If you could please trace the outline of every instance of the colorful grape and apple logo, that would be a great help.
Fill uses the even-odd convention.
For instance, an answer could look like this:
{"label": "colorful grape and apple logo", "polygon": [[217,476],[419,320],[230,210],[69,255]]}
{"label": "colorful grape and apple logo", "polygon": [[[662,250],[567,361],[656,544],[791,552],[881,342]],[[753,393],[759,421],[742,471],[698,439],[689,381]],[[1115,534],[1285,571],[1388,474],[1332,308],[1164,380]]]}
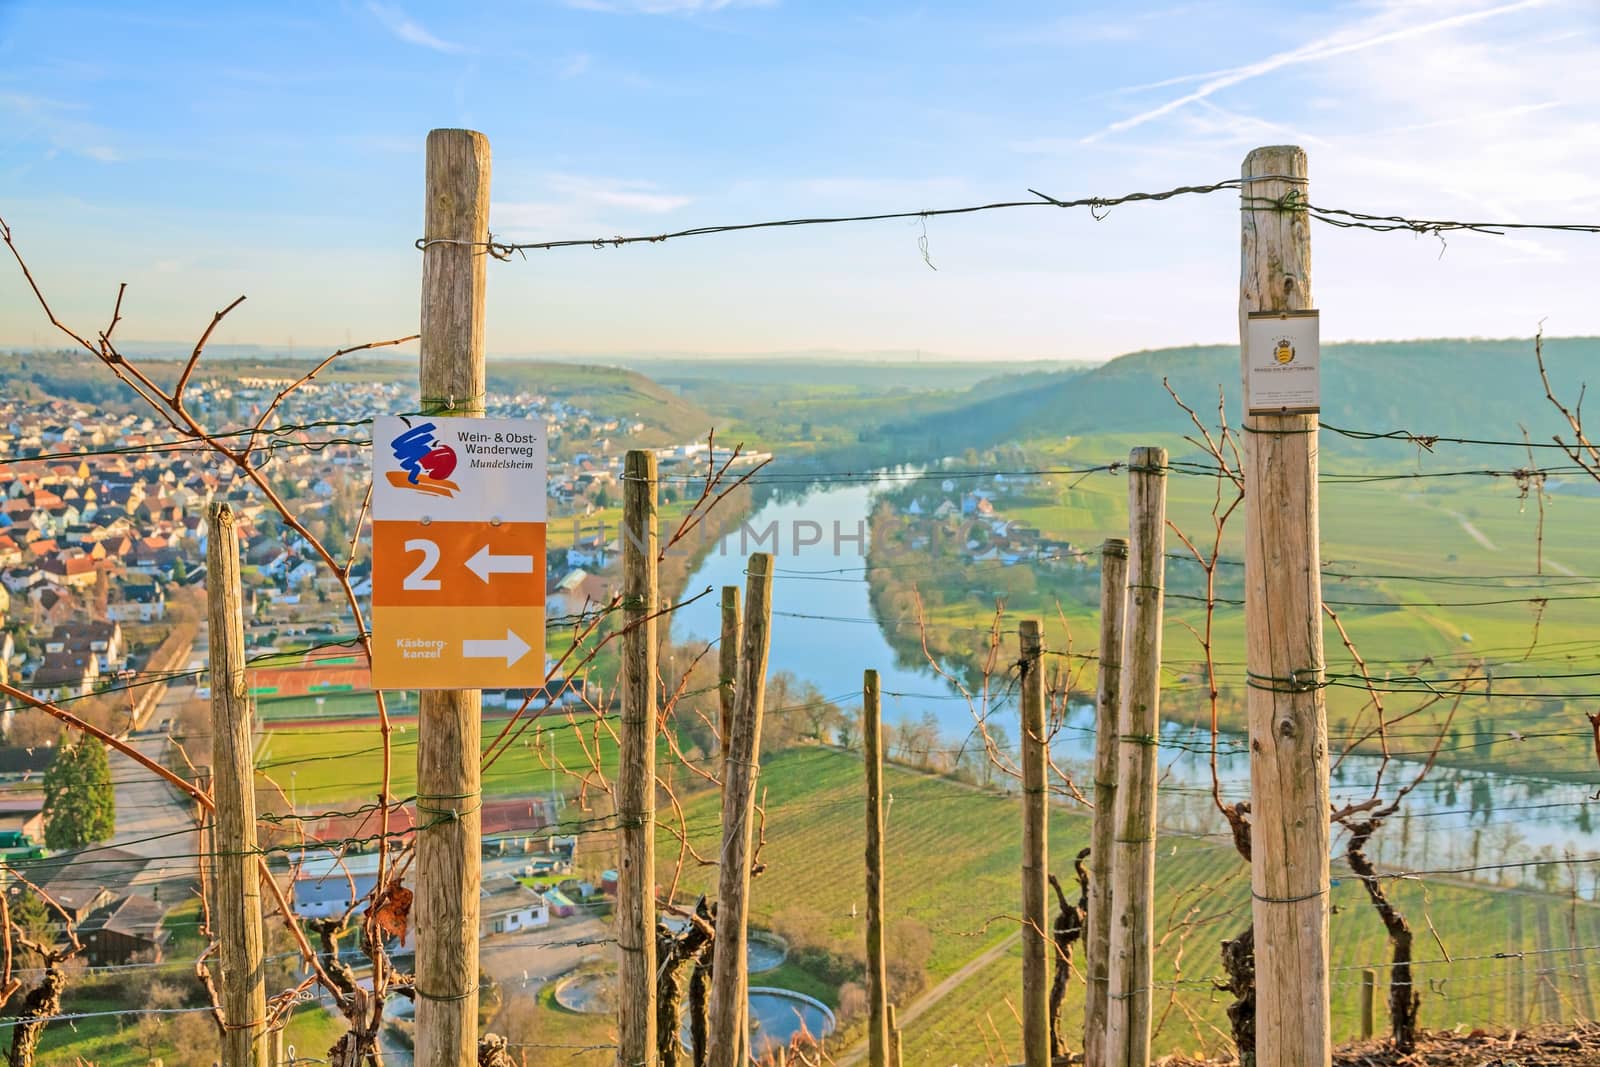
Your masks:
{"label": "colorful grape and apple logo", "polygon": [[387,472],[387,478],[395,487],[446,497],[453,497],[460,487],[449,478],[457,466],[457,456],[453,448],[439,442],[435,436],[436,426],[429,422],[408,429],[390,442],[393,454],[402,469]]}

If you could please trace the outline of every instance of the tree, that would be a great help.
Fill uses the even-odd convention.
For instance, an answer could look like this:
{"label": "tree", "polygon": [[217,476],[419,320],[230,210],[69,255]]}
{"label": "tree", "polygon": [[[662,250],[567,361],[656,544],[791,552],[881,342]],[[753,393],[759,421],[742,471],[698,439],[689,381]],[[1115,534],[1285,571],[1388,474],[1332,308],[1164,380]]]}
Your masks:
{"label": "tree", "polygon": [[932,938],[927,926],[913,918],[901,918],[893,923],[887,932],[888,984],[892,1000],[907,1002],[925,987],[927,976],[927,964],[932,954]]}
{"label": "tree", "polygon": [[[12,894],[8,902],[11,922],[24,939],[46,947],[54,943],[55,935],[52,924],[52,916],[46,904],[33,891],[15,884],[11,889]],[[42,961],[34,954],[23,949],[27,967],[39,967]]]}
{"label": "tree", "polygon": [[170,1020],[166,1025],[166,1036],[172,1047],[168,1061],[182,1067],[209,1067],[220,1059],[220,1041],[216,1025],[208,1013],[195,1012],[166,1017]]}
{"label": "tree", "polygon": [[115,831],[115,799],[106,751],[102,743],[95,738],[83,737],[73,744],[64,737],[55,760],[43,777],[46,846],[53,850],[76,849],[109,839]]}
{"label": "tree", "polygon": [[[169,1039],[168,1031],[170,1016],[163,1014],[152,1014],[141,1016],[135,1027],[133,1038],[135,1044],[146,1053],[146,1059],[155,1059],[167,1044]],[[147,987],[140,1006],[155,1012],[169,1012],[182,1004],[182,998],[177,988],[170,984],[156,981]]]}

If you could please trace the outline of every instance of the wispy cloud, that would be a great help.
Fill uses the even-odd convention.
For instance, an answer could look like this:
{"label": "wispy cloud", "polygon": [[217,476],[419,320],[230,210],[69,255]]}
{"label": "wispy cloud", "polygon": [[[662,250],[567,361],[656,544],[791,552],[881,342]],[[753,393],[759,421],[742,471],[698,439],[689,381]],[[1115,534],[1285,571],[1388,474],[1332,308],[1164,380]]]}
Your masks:
{"label": "wispy cloud", "polygon": [[567,57],[559,64],[557,72],[559,77],[566,79],[579,77],[588,71],[592,64],[592,56],[586,52],[580,52]]}
{"label": "wispy cloud", "polygon": [[8,114],[17,120],[19,126],[36,131],[52,146],[52,150],[74,154],[103,163],[116,162],[125,158],[121,151],[109,143],[108,131],[95,123],[72,117],[86,110],[83,106],[29,94],[6,92],[0,94],[0,114]]}
{"label": "wispy cloud", "polygon": [[573,231],[610,226],[618,216],[660,215],[669,213],[694,202],[691,196],[663,191],[646,181],[553,173],[546,178],[544,184],[552,196],[543,199],[497,201],[491,205],[491,217],[496,231],[510,233]]}
{"label": "wispy cloud", "polygon": [[1394,29],[1379,29],[1373,20],[1366,20],[1293,49],[1281,52],[1252,63],[1217,72],[1193,91],[1125,119],[1119,120],[1084,138],[1086,143],[1137,127],[1204,99],[1219,91],[1287,67],[1320,61],[1424,35],[1456,28],[1491,18],[1545,5],[1548,0],[1517,0],[1500,6],[1456,14]]}
{"label": "wispy cloud", "polygon": [[692,197],[658,191],[650,182],[565,175],[554,175],[549,180],[550,187],[558,193],[592,204],[648,214],[662,214],[678,209],[692,202]]}
{"label": "wispy cloud", "polygon": [[389,32],[402,41],[439,52],[452,54],[466,51],[465,46],[441,39],[430,32],[423,26],[396,7],[369,0],[366,8]]}
{"label": "wispy cloud", "polygon": [[565,0],[567,6],[583,10],[619,14],[676,15],[693,15],[735,8],[774,7],[779,0]]}

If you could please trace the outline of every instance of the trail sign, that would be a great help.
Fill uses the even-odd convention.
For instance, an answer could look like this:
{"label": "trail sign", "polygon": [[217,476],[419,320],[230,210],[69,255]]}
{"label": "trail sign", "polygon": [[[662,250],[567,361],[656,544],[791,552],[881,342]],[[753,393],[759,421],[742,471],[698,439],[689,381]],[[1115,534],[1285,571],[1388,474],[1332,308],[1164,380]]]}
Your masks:
{"label": "trail sign", "polygon": [[533,687],[544,681],[544,636],[547,439],[542,422],[523,420],[380,416],[374,420],[373,475],[373,686],[380,689],[439,689]]}

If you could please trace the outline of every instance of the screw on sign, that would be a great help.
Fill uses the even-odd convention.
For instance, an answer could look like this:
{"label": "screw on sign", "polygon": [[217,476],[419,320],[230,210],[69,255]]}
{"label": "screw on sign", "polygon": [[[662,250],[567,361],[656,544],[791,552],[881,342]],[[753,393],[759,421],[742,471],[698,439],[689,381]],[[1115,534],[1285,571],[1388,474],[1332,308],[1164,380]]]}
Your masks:
{"label": "screw on sign", "polygon": [[542,422],[510,419],[434,419],[416,416],[381,416],[375,420],[373,462],[373,685],[381,689],[457,689],[537,686],[543,682],[547,441]]}

